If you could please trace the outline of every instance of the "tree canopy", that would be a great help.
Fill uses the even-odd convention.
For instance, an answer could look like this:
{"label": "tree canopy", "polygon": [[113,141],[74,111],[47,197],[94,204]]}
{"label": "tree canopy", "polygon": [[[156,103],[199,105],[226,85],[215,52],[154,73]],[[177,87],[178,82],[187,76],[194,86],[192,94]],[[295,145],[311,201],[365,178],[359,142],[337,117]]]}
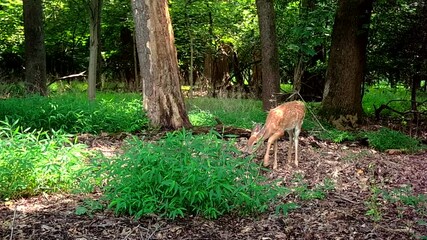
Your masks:
{"label": "tree canopy", "polygon": [[[260,46],[260,40],[255,0],[222,1],[186,0],[170,0],[169,4],[175,36],[175,42],[183,84],[189,85],[190,72],[196,84],[201,84],[208,78],[215,79],[215,73],[221,80],[214,86],[221,90],[237,85],[251,86],[256,77],[255,65],[260,61],[257,56]],[[400,83],[410,86],[410,79],[417,76],[420,81],[419,85],[425,86],[421,82],[426,74],[426,27],[427,12],[425,2],[416,0],[402,1],[389,1],[381,0],[374,3],[371,20],[367,52],[367,83],[385,81],[393,85]],[[302,86],[324,82],[334,17],[337,7],[337,0],[274,1],[276,16],[276,29],[278,42],[280,74],[281,83],[292,83],[301,78]],[[82,0],[54,0],[43,2],[47,72],[50,77],[63,76],[84,71],[88,67],[89,41],[89,18],[87,8],[90,1]],[[138,85],[135,81],[134,33],[130,2],[113,0],[105,0],[102,9],[102,33],[101,46],[103,65],[103,76],[106,81],[119,83],[124,89],[137,90]],[[24,41],[22,11],[22,1],[11,0],[0,3],[0,19],[2,23],[0,27],[0,67],[2,76],[1,81],[8,82],[21,81],[23,76],[24,54]],[[319,95],[323,94],[318,91],[312,94]],[[205,65],[209,59],[212,65]],[[254,91],[253,87],[244,91]]]}

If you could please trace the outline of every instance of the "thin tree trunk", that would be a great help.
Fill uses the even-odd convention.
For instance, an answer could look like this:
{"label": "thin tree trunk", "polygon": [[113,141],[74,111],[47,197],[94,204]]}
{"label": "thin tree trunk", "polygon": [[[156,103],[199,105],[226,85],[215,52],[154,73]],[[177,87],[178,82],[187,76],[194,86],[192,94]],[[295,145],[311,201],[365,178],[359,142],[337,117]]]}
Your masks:
{"label": "thin tree trunk", "polygon": [[44,40],[43,12],[41,0],[23,0],[25,47],[25,81],[27,86],[27,90],[31,93],[37,93],[41,95],[47,95],[46,64],[46,56]]}
{"label": "thin tree trunk", "polygon": [[279,65],[278,48],[276,39],[275,24],[275,16],[274,9],[273,0],[256,0],[257,10],[259,22],[260,34],[261,38],[262,66],[262,96],[263,106],[264,110],[268,110],[275,106],[271,100],[273,95],[280,93],[280,82]]}
{"label": "thin tree trunk", "polygon": [[96,96],[96,84],[99,79],[100,53],[99,49],[100,37],[101,12],[102,6],[102,0],[91,0],[89,9],[90,17],[90,51],[88,75],[88,97],[90,101],[94,100]]}

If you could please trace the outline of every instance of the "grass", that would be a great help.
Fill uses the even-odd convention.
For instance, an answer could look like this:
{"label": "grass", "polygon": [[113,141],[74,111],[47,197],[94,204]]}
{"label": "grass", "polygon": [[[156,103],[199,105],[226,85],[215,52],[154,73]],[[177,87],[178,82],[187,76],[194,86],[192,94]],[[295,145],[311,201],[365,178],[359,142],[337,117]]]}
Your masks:
{"label": "grass", "polygon": [[194,126],[213,126],[217,124],[216,119],[220,120],[224,125],[247,128],[252,128],[253,122],[261,122],[265,121],[266,114],[262,109],[262,102],[254,100],[230,99],[198,98],[197,98],[187,100],[187,106],[190,119]]}
{"label": "grass", "polygon": [[141,105],[140,100],[136,94],[118,94],[108,93],[98,94],[97,99],[93,102],[88,102],[86,95],[82,94],[73,93],[71,94],[55,95],[51,97],[32,96],[25,98],[12,98],[4,100],[0,106],[0,119],[8,121],[12,123],[19,120],[17,124],[25,128],[56,131],[61,130],[70,133],[98,133],[103,131],[108,132],[134,132],[147,126],[148,121],[144,116]]}

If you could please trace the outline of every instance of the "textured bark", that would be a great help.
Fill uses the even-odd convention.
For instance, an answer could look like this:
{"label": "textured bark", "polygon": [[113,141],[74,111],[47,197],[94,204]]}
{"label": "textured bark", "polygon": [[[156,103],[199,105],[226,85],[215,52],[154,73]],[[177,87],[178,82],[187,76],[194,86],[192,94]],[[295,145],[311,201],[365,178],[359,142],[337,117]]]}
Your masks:
{"label": "textured bark", "polygon": [[334,27],[332,35],[332,42],[324,92],[324,98],[322,102],[322,113],[329,118],[335,119],[340,118],[341,115],[346,116],[353,116],[358,120],[363,113],[361,99],[362,101],[361,86],[365,76],[366,56],[366,49],[368,41],[368,31],[373,0],[339,0],[338,8],[335,19]]}
{"label": "textured bark", "polygon": [[102,0],[91,0],[89,9],[90,17],[90,52],[88,72],[88,96],[89,100],[94,100],[96,92],[96,84],[100,77],[100,73],[99,69],[100,65],[100,37],[101,33],[100,30],[101,22],[101,18]]}
{"label": "textured bark", "polygon": [[259,20],[259,24],[261,40],[262,64],[262,96],[263,106],[264,110],[268,110],[275,106],[271,100],[274,95],[280,93],[280,82],[279,65],[278,48],[276,39],[275,24],[275,15],[274,11],[273,0],[256,0],[258,18]]}
{"label": "textured bark", "polygon": [[143,106],[153,126],[173,129],[177,129],[183,127],[191,127],[185,107],[182,93],[180,88],[177,55],[174,40],[173,30],[169,13],[167,0],[132,0],[132,4],[135,24],[136,39],[140,71],[143,84]]}
{"label": "textured bark", "polygon": [[44,40],[43,13],[42,4],[42,0],[23,0],[24,23],[25,45],[25,80],[29,93],[37,93],[43,95],[47,94],[46,65],[46,56]]}

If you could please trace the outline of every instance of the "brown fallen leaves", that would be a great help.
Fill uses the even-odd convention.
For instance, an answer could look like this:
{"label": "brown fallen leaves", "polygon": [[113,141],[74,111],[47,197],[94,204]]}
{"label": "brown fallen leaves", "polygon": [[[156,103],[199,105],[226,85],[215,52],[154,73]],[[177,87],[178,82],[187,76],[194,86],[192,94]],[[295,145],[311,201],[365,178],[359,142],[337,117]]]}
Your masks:
{"label": "brown fallen leaves", "polygon": [[[0,203],[0,239],[178,239],[361,239],[416,239],[422,236],[427,236],[427,205],[425,211],[397,202],[393,203],[385,200],[383,196],[373,198],[373,189],[393,190],[407,186],[411,186],[413,190],[412,194],[427,194],[427,153],[408,155],[397,152],[380,153],[356,144],[337,144],[319,141],[311,137],[300,137],[300,164],[298,168],[284,165],[288,145],[287,141],[279,141],[279,165],[277,171],[263,172],[271,180],[280,180],[280,185],[290,187],[295,185],[297,176],[311,187],[322,183],[325,179],[329,179],[334,183],[335,189],[327,193],[326,198],[304,201],[295,195],[291,194],[272,206],[282,203],[295,202],[300,207],[290,211],[287,216],[274,214],[274,209],[260,216],[251,217],[225,216],[215,220],[208,220],[195,216],[174,220],[165,220],[153,216],[134,221],[130,216],[116,216],[109,210],[94,213],[92,217],[86,215],[78,216],[74,213],[77,206],[81,205],[85,198],[98,199],[100,194],[80,195],[58,194],[41,196]],[[110,154],[118,150],[123,138],[109,139],[105,137],[94,139],[88,137],[83,140],[93,147]],[[372,215],[367,215],[368,210],[377,211],[380,220],[373,221]],[[263,149],[257,152],[257,161],[262,161]],[[242,139],[238,147],[242,147],[246,139]]]}

